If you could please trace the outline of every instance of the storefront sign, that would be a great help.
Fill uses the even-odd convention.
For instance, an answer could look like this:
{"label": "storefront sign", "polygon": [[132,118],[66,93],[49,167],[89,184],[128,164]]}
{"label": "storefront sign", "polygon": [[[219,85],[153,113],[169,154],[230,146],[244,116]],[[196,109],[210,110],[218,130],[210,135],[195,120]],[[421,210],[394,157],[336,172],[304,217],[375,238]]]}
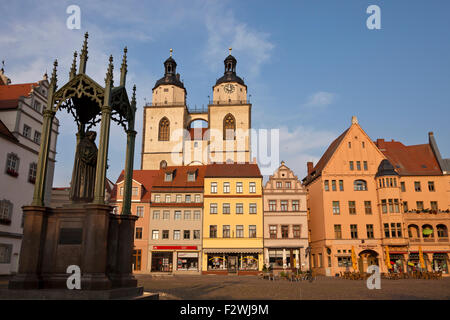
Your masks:
{"label": "storefront sign", "polygon": [[178,258],[198,258],[198,252],[188,252],[190,253],[184,252],[180,252],[176,255],[178,255]]}
{"label": "storefront sign", "polygon": [[153,246],[153,250],[197,250],[197,246]]}

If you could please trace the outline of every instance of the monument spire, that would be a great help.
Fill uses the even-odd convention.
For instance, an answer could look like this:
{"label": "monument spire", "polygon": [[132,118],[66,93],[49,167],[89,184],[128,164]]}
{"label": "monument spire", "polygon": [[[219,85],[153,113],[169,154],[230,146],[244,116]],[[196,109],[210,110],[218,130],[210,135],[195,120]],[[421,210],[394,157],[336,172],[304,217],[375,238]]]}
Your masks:
{"label": "monument spire", "polygon": [[125,86],[126,81],[127,67],[127,47],[125,47],[124,50],[123,60],[122,62],[121,71],[120,86]]}
{"label": "monument spire", "polygon": [[75,77],[76,73],[76,63],[77,53],[75,50],[74,55],[73,61],[69,74],[69,80],[73,79]]}
{"label": "monument spire", "polygon": [[88,58],[88,48],[87,44],[88,36],[89,36],[87,31],[85,34],[85,38],[81,52],[80,59],[79,73],[83,73],[83,75],[86,71],[86,65]]}
{"label": "monument spire", "polygon": [[56,91],[57,83],[57,70],[58,62],[56,58],[54,62],[54,67],[53,69],[51,78],[50,83],[50,87],[54,88],[53,89],[53,92]]}
{"label": "monument spire", "polygon": [[113,67],[114,69],[113,62],[113,57],[114,56],[110,55],[109,60],[108,70],[106,75],[105,82],[106,85],[113,86]]}

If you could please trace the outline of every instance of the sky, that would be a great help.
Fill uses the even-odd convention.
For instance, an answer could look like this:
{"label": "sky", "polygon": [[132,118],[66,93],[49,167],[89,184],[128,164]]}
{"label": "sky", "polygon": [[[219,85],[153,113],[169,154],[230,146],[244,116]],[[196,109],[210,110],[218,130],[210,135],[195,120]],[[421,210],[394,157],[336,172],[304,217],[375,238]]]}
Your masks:
{"label": "sky", "polygon": [[[450,157],[449,103],[450,99],[450,20],[448,16],[450,2],[445,0],[389,1],[365,0],[241,1],[166,1],[30,1],[18,0],[0,2],[0,60],[5,60],[5,74],[15,83],[36,82],[46,72],[51,73],[53,60],[58,58],[58,85],[63,85],[67,81],[74,50],[80,52],[84,33],[89,32],[87,74],[103,86],[110,53],[115,59],[114,79],[118,83],[123,47],[128,47],[127,89],[130,93],[134,83],[137,87],[137,96],[135,169],[140,169],[143,105],[151,100],[153,85],[164,73],[163,64],[171,48],[187,92],[187,102],[190,108],[206,106],[215,80],[223,75],[223,62],[230,46],[238,62],[237,73],[246,83],[252,104],[252,127],[280,130],[280,158],[302,179],[306,175],[306,161],[317,162],[330,143],[350,125],[352,115],[357,116],[361,126],[372,139],[394,139],[408,145],[428,143],[428,131],[433,131],[443,157]],[[57,143],[57,157],[54,186],[69,186],[73,164],[76,127],[69,115],[61,111],[57,115],[61,125]],[[108,177],[115,182],[124,166],[126,137],[121,126],[112,124]],[[81,10],[81,29],[67,29],[66,22],[70,15],[66,11],[69,5],[78,5]],[[378,5],[381,11],[381,29],[368,30],[366,23],[370,15],[366,11],[370,5]]]}

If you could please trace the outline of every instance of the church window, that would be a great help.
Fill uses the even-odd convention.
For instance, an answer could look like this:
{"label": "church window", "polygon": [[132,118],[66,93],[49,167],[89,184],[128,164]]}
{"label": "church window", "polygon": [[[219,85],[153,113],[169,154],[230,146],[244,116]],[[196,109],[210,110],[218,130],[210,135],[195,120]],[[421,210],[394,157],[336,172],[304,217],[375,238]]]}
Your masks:
{"label": "church window", "polygon": [[223,134],[224,140],[234,140],[235,138],[235,131],[236,127],[235,118],[230,114],[229,114],[225,116],[223,126],[223,130],[224,130]]}
{"label": "church window", "polygon": [[170,124],[169,120],[165,117],[160,121],[159,126],[159,133],[158,140],[161,141],[169,141],[170,133]]}

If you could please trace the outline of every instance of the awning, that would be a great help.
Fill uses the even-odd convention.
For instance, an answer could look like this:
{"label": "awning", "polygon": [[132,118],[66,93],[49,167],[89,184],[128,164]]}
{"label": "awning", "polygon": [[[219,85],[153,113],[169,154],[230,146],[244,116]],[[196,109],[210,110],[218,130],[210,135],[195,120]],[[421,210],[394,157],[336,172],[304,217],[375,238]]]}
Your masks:
{"label": "awning", "polygon": [[217,249],[203,249],[203,252],[206,253],[263,253],[263,249],[253,248],[245,249],[244,247],[243,249],[241,248],[230,249],[226,248],[219,248]]}

